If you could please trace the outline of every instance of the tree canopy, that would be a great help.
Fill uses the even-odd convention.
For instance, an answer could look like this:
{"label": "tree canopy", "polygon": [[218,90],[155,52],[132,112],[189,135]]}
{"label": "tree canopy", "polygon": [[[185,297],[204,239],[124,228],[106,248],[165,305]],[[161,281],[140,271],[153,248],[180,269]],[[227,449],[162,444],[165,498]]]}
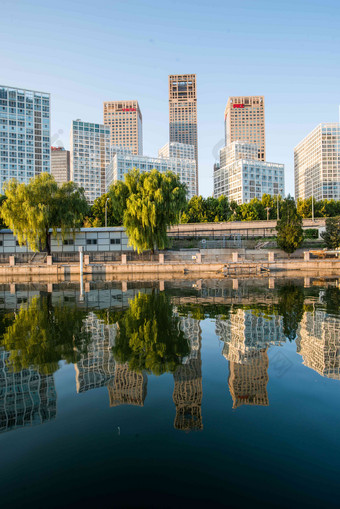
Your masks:
{"label": "tree canopy", "polygon": [[277,228],[277,246],[290,255],[292,253],[301,246],[303,239],[302,219],[297,211],[294,199],[289,196],[282,202],[281,211],[281,218],[277,223],[276,230]]}
{"label": "tree canopy", "polygon": [[113,349],[114,356],[117,361],[123,363],[128,362],[130,369],[138,372],[145,370],[150,373],[160,375],[165,372],[174,372],[177,366],[182,363],[183,358],[189,355],[190,349],[184,333],[179,326],[179,318],[174,313],[170,298],[163,292],[159,294],[154,291],[150,294],[139,294],[130,302],[129,309],[118,318],[118,331]]}
{"label": "tree canopy", "polygon": [[178,223],[180,214],[186,204],[186,187],[180,183],[179,178],[172,172],[161,173],[156,170],[144,173],[134,169],[125,175],[125,183],[119,183],[119,187],[113,187],[110,192],[112,197],[113,208],[123,214],[123,223],[130,243],[139,253],[146,250],[163,249],[168,246],[167,229],[169,225]]}
{"label": "tree canopy", "polygon": [[59,228],[62,240],[68,232],[74,233],[82,224],[88,208],[83,189],[72,182],[67,182],[59,187],[52,175],[43,173],[32,179],[28,184],[20,183],[14,179],[9,181],[4,185],[6,200],[1,208],[1,216],[17,238],[20,245],[26,244],[35,252],[46,248],[49,255],[51,250],[50,242],[51,238],[50,228],[55,236]]}

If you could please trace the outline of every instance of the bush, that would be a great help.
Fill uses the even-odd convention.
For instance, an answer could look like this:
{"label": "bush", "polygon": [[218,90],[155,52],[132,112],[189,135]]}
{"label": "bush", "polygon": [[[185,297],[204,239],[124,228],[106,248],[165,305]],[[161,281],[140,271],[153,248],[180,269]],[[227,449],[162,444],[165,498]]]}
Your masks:
{"label": "bush", "polygon": [[309,229],[304,230],[303,235],[304,233],[304,239],[318,239],[318,229],[311,228]]}

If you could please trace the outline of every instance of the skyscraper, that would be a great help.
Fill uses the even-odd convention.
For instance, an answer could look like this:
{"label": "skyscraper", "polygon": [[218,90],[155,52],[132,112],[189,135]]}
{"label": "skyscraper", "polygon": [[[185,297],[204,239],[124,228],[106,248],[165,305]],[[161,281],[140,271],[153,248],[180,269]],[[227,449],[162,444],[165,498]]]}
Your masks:
{"label": "skyscraper", "polygon": [[264,96],[237,96],[235,97],[229,97],[225,111],[225,141],[226,147],[235,141],[241,141],[258,145],[258,159],[265,161],[265,125]]}
{"label": "skyscraper", "polygon": [[51,173],[57,182],[57,183],[61,184],[70,181],[70,151],[65,150],[63,147],[51,147]]}
{"label": "skyscraper", "polygon": [[111,131],[111,145],[129,149],[134,155],[143,155],[142,115],[137,100],[130,100],[128,101],[108,101],[104,102],[104,125],[109,126]]}
{"label": "skyscraper", "polygon": [[15,178],[20,182],[28,183],[31,178],[43,172],[50,172],[50,94],[46,93],[4,86],[0,86],[0,190],[2,194],[3,184],[11,178]]}
{"label": "skyscraper", "polygon": [[340,200],[340,123],[324,123],[319,125],[309,134],[295,147],[294,152],[295,188],[295,199],[301,198],[307,199],[313,196],[317,200],[329,199]]}
{"label": "skyscraper", "polygon": [[177,142],[189,145],[193,145],[195,149],[196,169],[196,194],[198,194],[198,152],[197,129],[197,105],[196,78],[196,74],[185,74],[181,75],[169,75],[169,142]]}
{"label": "skyscraper", "polygon": [[84,122],[78,119],[72,122],[70,146],[70,152],[71,180],[85,189],[85,195],[89,203],[93,204],[94,200],[105,193],[106,177],[106,167],[110,160],[110,131],[109,127],[99,124]]}

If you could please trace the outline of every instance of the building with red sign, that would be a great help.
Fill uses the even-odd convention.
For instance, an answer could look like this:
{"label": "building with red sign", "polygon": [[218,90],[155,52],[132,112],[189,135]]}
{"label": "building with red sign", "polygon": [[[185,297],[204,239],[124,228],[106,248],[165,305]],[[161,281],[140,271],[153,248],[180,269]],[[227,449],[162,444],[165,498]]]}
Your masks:
{"label": "building with red sign", "polygon": [[130,150],[135,155],[143,155],[142,115],[139,106],[138,101],[134,100],[129,100],[127,101],[108,101],[104,102],[104,125],[109,126],[111,131],[111,145],[116,146]]}
{"label": "building with red sign", "polygon": [[266,154],[265,151],[265,123],[264,100],[264,96],[236,96],[229,97],[225,112],[225,140],[226,146],[235,141],[239,141],[251,143],[257,145],[259,150],[258,159],[265,161]]}

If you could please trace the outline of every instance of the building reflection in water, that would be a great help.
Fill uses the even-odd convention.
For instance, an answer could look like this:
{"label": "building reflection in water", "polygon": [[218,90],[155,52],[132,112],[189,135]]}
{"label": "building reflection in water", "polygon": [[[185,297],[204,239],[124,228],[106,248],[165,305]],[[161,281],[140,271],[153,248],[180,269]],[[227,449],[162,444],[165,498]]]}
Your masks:
{"label": "building reflection in water", "polygon": [[229,375],[228,382],[229,388],[233,401],[233,409],[237,408],[242,405],[253,405],[268,406],[269,402],[267,390],[268,376],[268,368],[269,362],[266,348],[248,353],[247,358],[244,358],[242,364],[231,361],[229,363]]}
{"label": "building reflection in water", "polygon": [[107,387],[109,395],[110,406],[116,406],[122,404],[136,405],[143,406],[146,395],[147,377],[145,373],[138,373],[130,369],[127,364],[120,364],[115,361],[112,351],[115,341],[117,330],[117,324],[105,324],[104,321],[98,318],[95,313],[91,312],[87,317],[84,323],[86,331],[91,333],[92,340],[88,348],[87,355],[79,362],[75,365],[76,375],[76,385],[78,393],[105,386]]}
{"label": "building reflection in water", "polygon": [[228,383],[233,402],[233,408],[237,408],[242,405],[253,405],[268,406],[269,402],[267,390],[269,364],[267,350],[270,345],[281,346],[285,341],[282,319],[279,315],[266,315],[254,310],[247,310],[240,309],[231,314],[228,320],[216,319],[216,333],[224,343],[222,354],[229,362],[229,376]]}
{"label": "building reflection in water", "polygon": [[329,315],[324,310],[316,310],[313,312],[306,311],[300,324],[296,341],[297,347],[297,352],[302,356],[304,365],[312,369],[324,377],[340,380],[340,317]]}
{"label": "building reflection in water", "polygon": [[39,424],[55,419],[56,415],[56,407],[57,397],[53,375],[49,375],[41,374],[37,371],[30,368],[15,372],[8,368],[7,363],[10,353],[0,349],[0,432],[12,430],[20,427]]}
{"label": "building reflection in water", "polygon": [[111,407],[125,404],[139,406],[143,406],[147,393],[147,376],[144,372],[140,373],[134,371],[130,369],[127,363],[123,364],[117,363],[115,373],[114,379],[109,383],[108,387],[110,403]]}
{"label": "building reflection in water", "polygon": [[111,380],[115,373],[115,361],[112,353],[116,332],[116,325],[106,325],[103,320],[97,318],[96,313],[90,312],[84,322],[85,331],[91,334],[91,341],[88,347],[87,355],[82,358],[75,366],[76,374],[76,387],[78,393],[85,392],[92,389],[103,387]]}
{"label": "building reflection in water", "polygon": [[190,346],[190,353],[181,366],[178,366],[174,374],[174,385],[173,398],[176,408],[176,412],[174,426],[176,429],[188,431],[203,429],[202,414],[201,415],[202,392],[201,350],[201,329],[199,320],[194,319],[189,316],[185,317],[180,317],[180,326],[186,336]]}

